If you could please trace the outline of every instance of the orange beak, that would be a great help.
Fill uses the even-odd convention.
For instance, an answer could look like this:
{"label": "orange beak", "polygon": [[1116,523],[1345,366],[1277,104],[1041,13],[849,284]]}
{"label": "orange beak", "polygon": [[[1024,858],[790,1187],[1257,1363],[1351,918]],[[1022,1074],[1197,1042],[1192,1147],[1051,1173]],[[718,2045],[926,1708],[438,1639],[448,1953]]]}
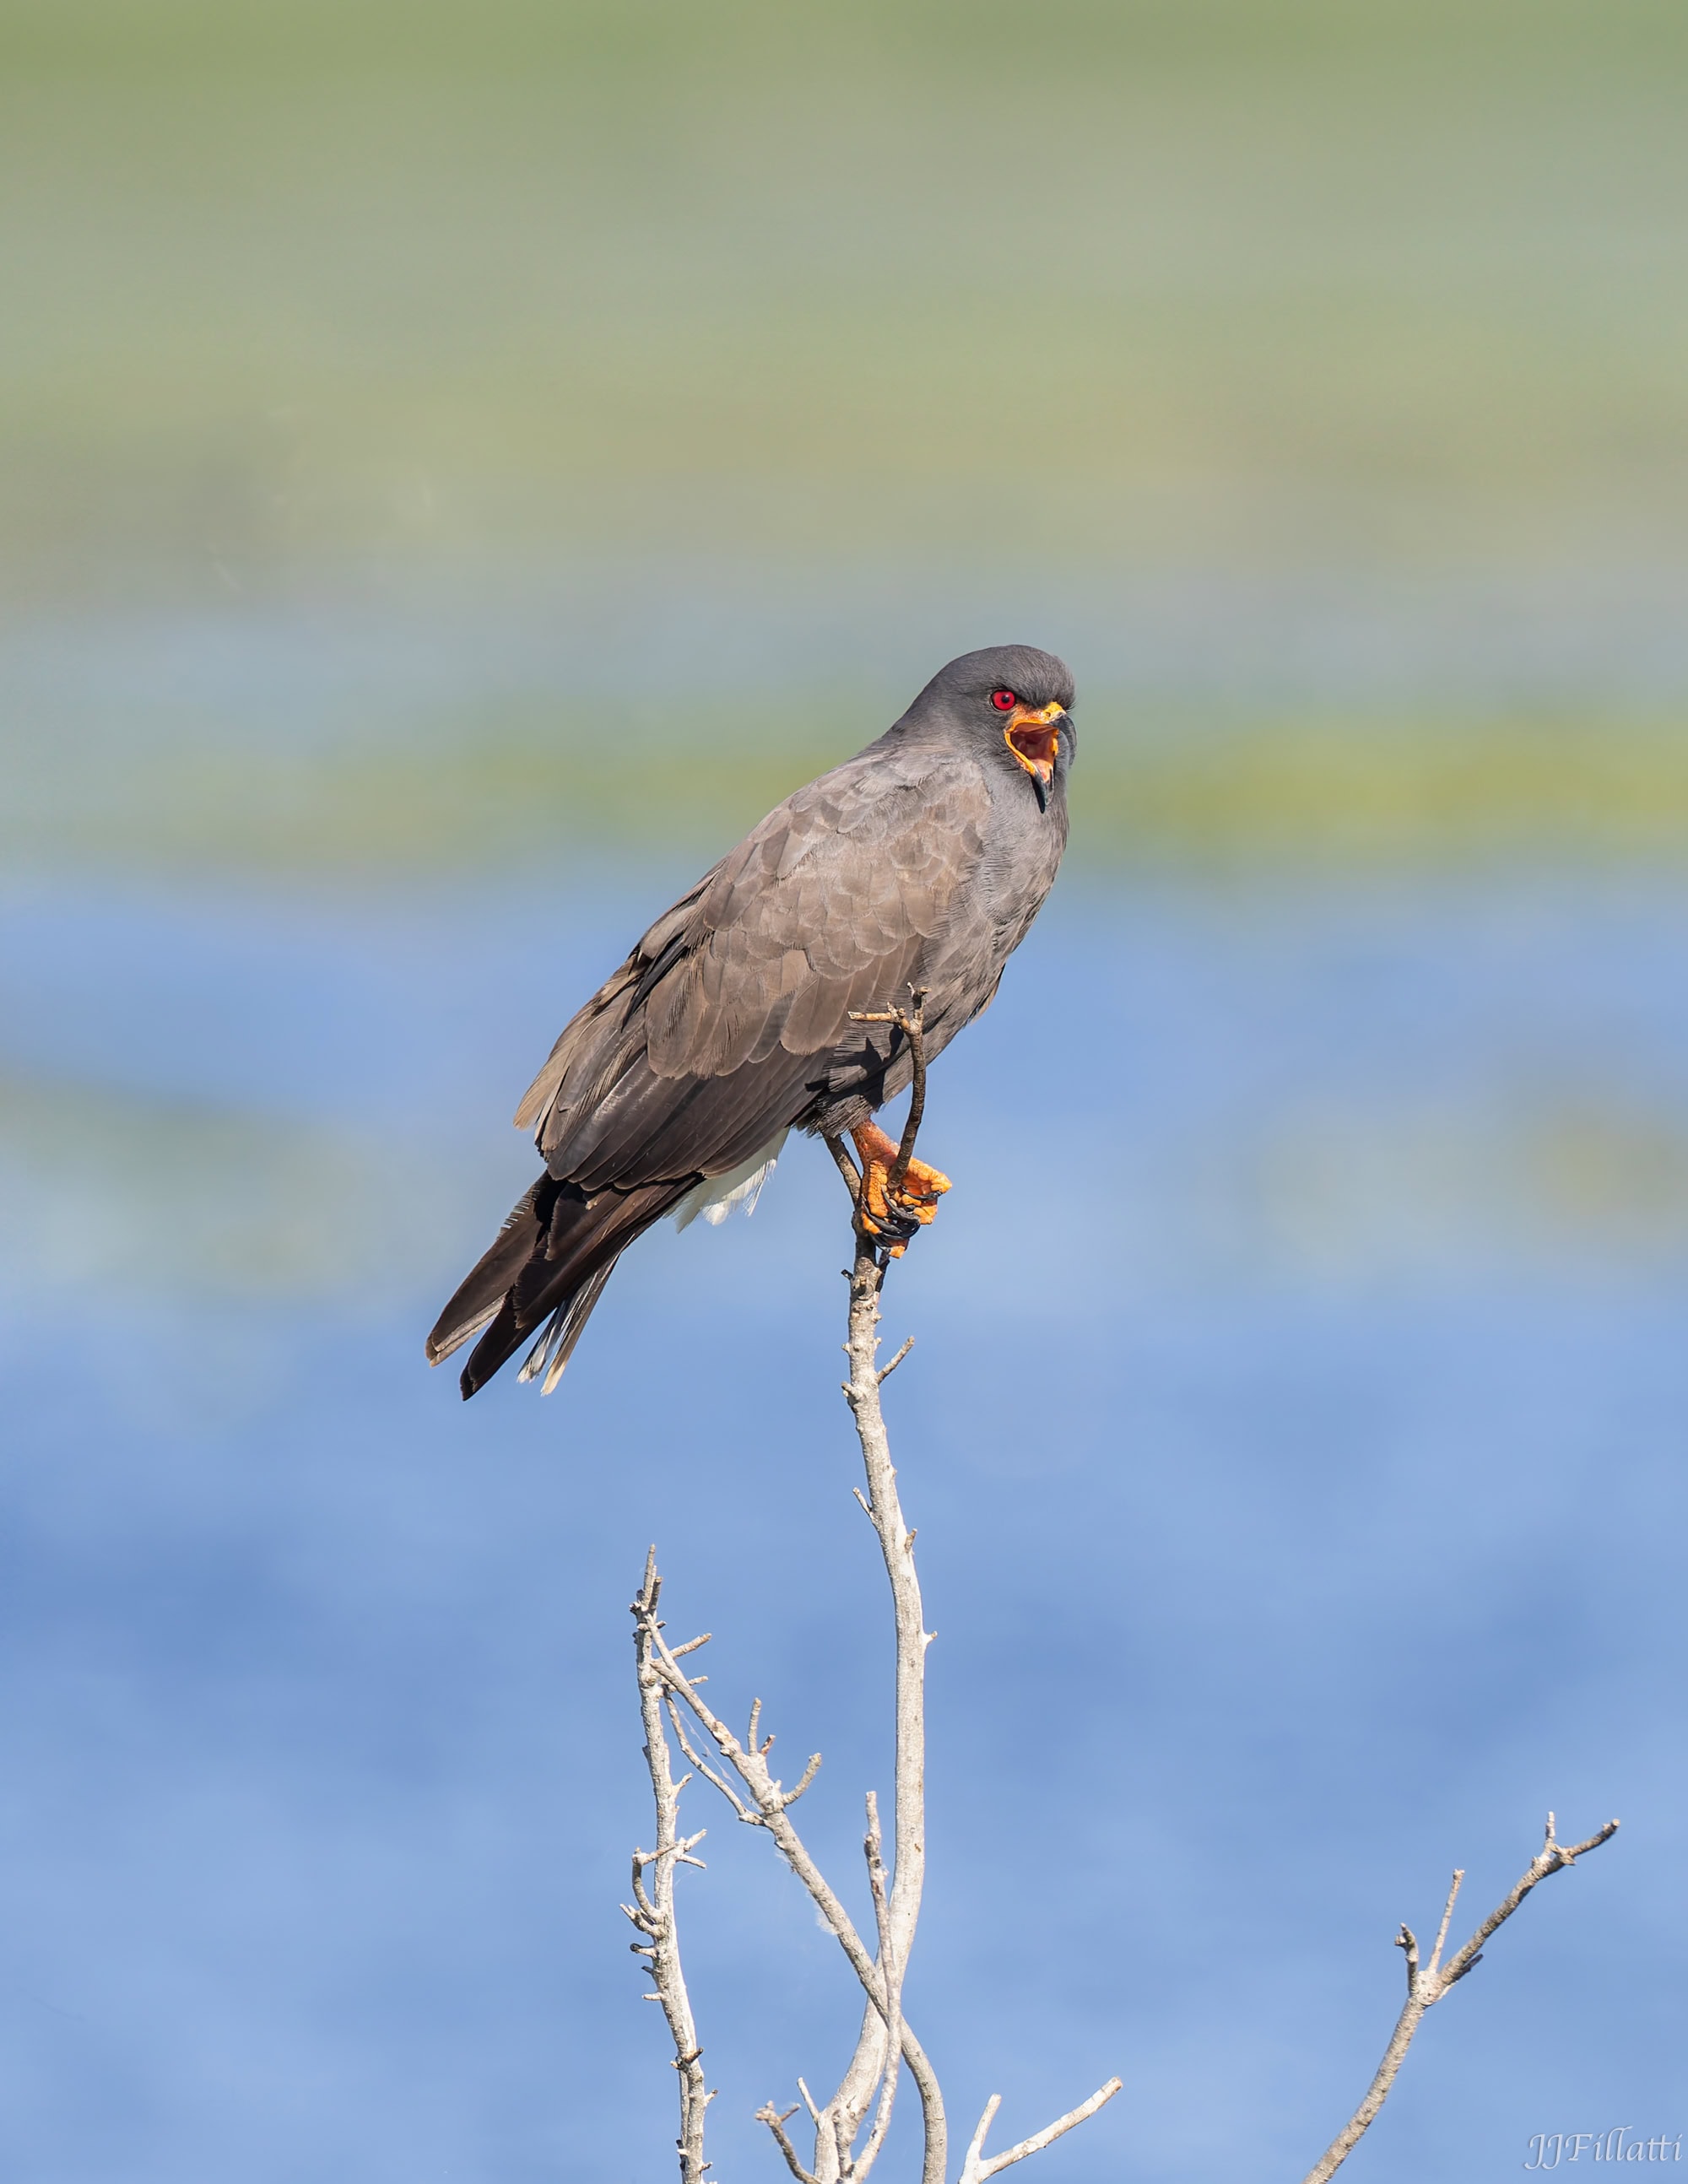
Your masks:
{"label": "orange beak", "polygon": [[1051,780],[1058,752],[1059,729],[1065,710],[1058,703],[1052,703],[1038,710],[1018,704],[1005,727],[1005,738],[1017,761],[1043,790]]}

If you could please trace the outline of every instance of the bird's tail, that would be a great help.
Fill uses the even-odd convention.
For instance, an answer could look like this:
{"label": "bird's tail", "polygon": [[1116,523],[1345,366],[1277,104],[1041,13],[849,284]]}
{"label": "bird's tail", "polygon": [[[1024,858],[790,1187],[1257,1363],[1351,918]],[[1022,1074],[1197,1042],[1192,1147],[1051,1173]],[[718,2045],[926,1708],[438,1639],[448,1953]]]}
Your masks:
{"label": "bird's tail", "polygon": [[559,1382],[593,1311],[618,1261],[611,1259],[555,1309],[523,1363],[518,1379],[522,1384],[542,1377],[541,1395],[550,1395]]}
{"label": "bird's tail", "polygon": [[608,1189],[589,1198],[577,1186],[544,1174],[513,1208],[493,1245],[454,1293],[426,1340],[426,1356],[436,1364],[477,1332],[480,1335],[460,1382],[466,1401],[539,1330],[544,1329],[521,1377],[526,1379],[543,1373],[545,1393],[555,1385],[622,1251],[682,1197],[693,1180],[643,1185],[626,1192]]}

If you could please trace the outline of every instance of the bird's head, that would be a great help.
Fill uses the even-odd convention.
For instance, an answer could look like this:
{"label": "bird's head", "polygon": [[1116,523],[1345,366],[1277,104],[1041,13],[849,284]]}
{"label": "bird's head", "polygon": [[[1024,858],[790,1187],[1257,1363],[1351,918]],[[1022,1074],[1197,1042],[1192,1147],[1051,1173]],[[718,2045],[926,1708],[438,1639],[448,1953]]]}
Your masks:
{"label": "bird's head", "polygon": [[1051,787],[1072,757],[1077,738],[1071,716],[1075,691],[1071,671],[1059,657],[1034,647],[1013,645],[983,649],[953,659],[933,677],[904,717],[911,725],[940,722],[981,745],[990,764],[1013,768],[1034,790],[1040,808],[1047,809]]}

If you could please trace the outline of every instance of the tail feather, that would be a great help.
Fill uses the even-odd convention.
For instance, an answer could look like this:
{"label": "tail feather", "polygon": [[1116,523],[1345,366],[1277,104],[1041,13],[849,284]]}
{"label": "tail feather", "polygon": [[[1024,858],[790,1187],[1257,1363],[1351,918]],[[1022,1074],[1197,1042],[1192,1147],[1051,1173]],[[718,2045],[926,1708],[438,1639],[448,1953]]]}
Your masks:
{"label": "tail feather", "polygon": [[437,1362],[475,1334],[480,1336],[460,1377],[464,1397],[473,1396],[540,1329],[545,1329],[521,1377],[543,1371],[547,1393],[560,1377],[622,1250],[683,1198],[697,1180],[695,1175],[625,1191],[605,1190],[588,1199],[580,1187],[546,1174],[518,1201],[494,1242],[446,1306],[426,1344],[430,1362]]}
{"label": "tail feather", "polygon": [[558,1185],[549,1175],[543,1175],[518,1201],[502,1225],[498,1237],[456,1290],[427,1338],[425,1352],[431,1365],[438,1363],[492,1319],[543,1236]]}
{"label": "tail feather", "polygon": [[593,1309],[618,1261],[611,1259],[555,1311],[523,1364],[517,1379],[524,1384],[543,1375],[541,1395],[553,1392],[571,1357]]}

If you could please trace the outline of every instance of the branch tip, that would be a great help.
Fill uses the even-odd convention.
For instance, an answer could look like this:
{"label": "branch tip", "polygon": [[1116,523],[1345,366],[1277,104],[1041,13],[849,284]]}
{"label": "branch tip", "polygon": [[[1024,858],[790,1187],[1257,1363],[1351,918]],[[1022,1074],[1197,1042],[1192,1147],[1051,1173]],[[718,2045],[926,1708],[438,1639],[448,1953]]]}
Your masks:
{"label": "branch tip", "polygon": [[1407,1996],[1371,2085],[1350,2120],[1305,2178],[1304,2184],[1327,2184],[1382,2108],[1424,2014],[1482,1961],[1485,1944],[1542,1880],[1573,1864],[1577,1857],[1611,1839],[1618,1824],[1610,1821],[1584,1842],[1567,1847],[1557,1843],[1554,1814],[1548,1814],[1541,1848],[1532,1858],[1525,1872],[1443,1968],[1440,1961],[1465,1869],[1454,1870],[1429,1964],[1420,1974],[1417,1942],[1411,1929],[1402,1924],[1395,1943],[1407,1953]]}
{"label": "branch tip", "polygon": [[1123,2089],[1123,2081],[1116,2075],[1079,2105],[1040,2131],[988,2160],[983,2158],[983,2142],[999,2106],[1000,2097],[993,2094],[978,2126],[963,2164],[960,2184],[984,2184],[984,2181],[1032,2154],[1043,2150],[1066,2132],[1091,2117]]}
{"label": "branch tip", "polygon": [[915,1345],[915,1338],[911,1335],[905,1339],[890,1360],[883,1368],[879,1368],[877,1374],[877,1382],[882,1385],[909,1355]]}

